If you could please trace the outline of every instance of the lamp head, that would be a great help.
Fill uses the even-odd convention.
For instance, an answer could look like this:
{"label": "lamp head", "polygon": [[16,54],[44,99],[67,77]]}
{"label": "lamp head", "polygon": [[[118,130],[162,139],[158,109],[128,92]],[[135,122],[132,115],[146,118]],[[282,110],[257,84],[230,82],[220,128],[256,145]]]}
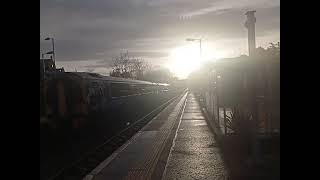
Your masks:
{"label": "lamp head", "polygon": [[186,41],[194,41],[196,39],[188,38],[187,37]]}

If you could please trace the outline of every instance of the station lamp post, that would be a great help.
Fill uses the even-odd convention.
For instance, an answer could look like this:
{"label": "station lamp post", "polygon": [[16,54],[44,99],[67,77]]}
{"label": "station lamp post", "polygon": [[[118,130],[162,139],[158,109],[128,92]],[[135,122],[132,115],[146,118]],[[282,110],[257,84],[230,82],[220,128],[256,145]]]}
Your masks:
{"label": "station lamp post", "polygon": [[187,38],[186,41],[199,41],[200,47],[200,60],[202,55],[202,50],[201,43],[202,39],[200,38],[201,39]]}
{"label": "station lamp post", "polygon": [[[47,40],[51,40],[52,44],[52,51],[54,63],[54,67],[56,63],[55,55],[54,42],[54,38],[48,37],[44,39]],[[48,53],[47,52],[47,54],[48,54]]]}
{"label": "station lamp post", "polygon": [[40,59],[42,62],[42,64],[43,68],[42,66],[43,72],[43,81],[45,78],[45,71],[46,73],[45,68],[45,64],[44,55],[40,49],[40,53],[41,57]]}

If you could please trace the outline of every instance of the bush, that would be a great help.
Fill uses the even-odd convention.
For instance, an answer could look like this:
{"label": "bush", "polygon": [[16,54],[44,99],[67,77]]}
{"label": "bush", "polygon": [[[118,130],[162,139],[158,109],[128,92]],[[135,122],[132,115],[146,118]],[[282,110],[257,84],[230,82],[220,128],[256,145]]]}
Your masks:
{"label": "bush", "polygon": [[252,118],[252,114],[246,110],[235,107],[231,109],[231,114],[227,119],[228,123],[228,127],[233,130],[233,139],[240,142],[235,143],[241,146],[240,148],[242,149],[249,154],[251,153],[251,149],[253,141],[255,131],[254,130],[254,122]]}

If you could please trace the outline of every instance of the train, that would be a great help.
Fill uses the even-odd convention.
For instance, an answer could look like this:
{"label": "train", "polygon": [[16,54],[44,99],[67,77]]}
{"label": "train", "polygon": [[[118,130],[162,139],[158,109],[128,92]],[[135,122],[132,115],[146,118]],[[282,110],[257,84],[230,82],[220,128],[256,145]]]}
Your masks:
{"label": "train", "polygon": [[90,117],[103,111],[113,106],[116,101],[122,100],[131,96],[139,96],[154,93],[160,93],[168,91],[171,85],[164,83],[156,83],[145,81],[136,80],[105,76],[96,73],[78,72],[50,71],[52,72],[46,72],[46,77],[41,79],[40,80],[40,129],[61,130],[80,129],[86,127],[90,121]]}

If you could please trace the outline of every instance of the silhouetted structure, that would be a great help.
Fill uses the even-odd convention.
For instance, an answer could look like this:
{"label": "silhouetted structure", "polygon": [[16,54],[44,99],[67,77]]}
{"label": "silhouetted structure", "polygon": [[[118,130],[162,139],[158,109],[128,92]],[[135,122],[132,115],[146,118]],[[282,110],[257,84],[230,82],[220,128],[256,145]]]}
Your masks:
{"label": "silhouetted structure", "polygon": [[56,68],[54,60],[51,58],[49,59],[40,59],[40,79],[44,79],[44,78],[52,76],[54,73],[55,72],[64,72],[64,68]]}
{"label": "silhouetted structure", "polygon": [[[279,160],[280,118],[280,56],[250,57],[246,56],[235,58],[222,59],[209,67],[203,68],[201,72],[196,73],[188,80],[191,87],[200,97],[201,103],[210,117],[210,122],[212,127],[216,127],[215,131],[221,140],[224,151],[232,169],[234,170],[241,169],[234,173],[236,177],[238,172],[245,174],[246,171],[251,173],[242,176],[261,176],[266,177],[268,176],[277,177],[279,172],[278,164]],[[246,162],[251,162],[256,163],[265,162],[264,164],[271,170],[250,170],[251,166],[247,168]],[[242,178],[246,180],[251,178]]]}
{"label": "silhouetted structure", "polygon": [[257,11],[249,11],[244,15],[247,15],[247,19],[245,23],[245,26],[248,30],[248,42],[249,52],[249,56],[253,55],[255,51],[256,46],[255,39],[255,25],[256,19],[254,15],[254,13]]}
{"label": "silhouetted structure", "polygon": [[[249,56],[242,56],[235,58],[230,58],[222,59],[213,64],[204,66],[200,71],[194,73],[189,80],[189,84],[194,91],[200,96],[201,103],[211,120],[209,122],[220,139],[228,162],[234,178],[241,176],[245,179],[252,179],[249,177],[270,177],[270,179],[275,179],[272,177],[279,177],[280,147],[280,47],[280,43],[274,44],[270,42],[271,46],[266,49],[262,48],[256,49],[255,38],[255,25],[256,19],[254,15],[255,11],[246,12],[247,18],[245,25],[248,30],[248,42]],[[258,169],[257,163],[269,168],[263,169]]]}

